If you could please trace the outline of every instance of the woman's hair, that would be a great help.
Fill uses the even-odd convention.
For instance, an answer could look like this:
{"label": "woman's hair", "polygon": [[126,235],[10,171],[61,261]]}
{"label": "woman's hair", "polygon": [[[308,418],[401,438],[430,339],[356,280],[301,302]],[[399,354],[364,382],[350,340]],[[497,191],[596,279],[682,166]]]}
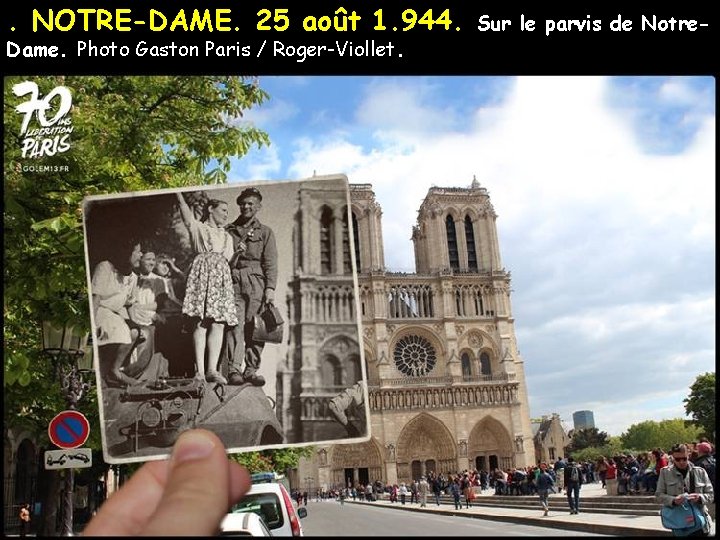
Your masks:
{"label": "woman's hair", "polygon": [[216,199],[211,199],[207,201],[204,207],[202,216],[200,221],[206,221],[209,217],[211,209],[212,210],[223,204],[227,205],[227,202],[222,200]]}
{"label": "woman's hair", "polygon": [[130,256],[137,245],[142,243],[137,237],[130,236],[119,239],[114,243],[114,247],[108,258],[115,268],[123,274],[128,274],[132,269],[130,263]]}

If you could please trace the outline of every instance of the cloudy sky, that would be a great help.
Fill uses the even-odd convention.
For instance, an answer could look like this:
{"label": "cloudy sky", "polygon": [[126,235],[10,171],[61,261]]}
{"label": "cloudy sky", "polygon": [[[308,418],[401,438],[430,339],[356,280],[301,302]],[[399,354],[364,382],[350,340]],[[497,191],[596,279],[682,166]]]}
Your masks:
{"label": "cloudy sky", "polygon": [[715,85],[711,77],[520,77],[260,77],[260,83],[272,99],[244,117],[269,133],[273,145],[235,162],[230,181],[303,178],[317,174],[346,173],[352,183],[372,183],[383,213],[386,265],[393,271],[415,271],[411,233],[419,205],[430,187],[467,187],[474,177],[488,189],[495,209],[503,264],[512,273],[512,303],[519,349],[525,363],[532,417],[558,412],[570,428],[573,410],[592,409],[597,427],[615,436],[639,421],[684,417],[683,400],[696,376],[715,369]]}

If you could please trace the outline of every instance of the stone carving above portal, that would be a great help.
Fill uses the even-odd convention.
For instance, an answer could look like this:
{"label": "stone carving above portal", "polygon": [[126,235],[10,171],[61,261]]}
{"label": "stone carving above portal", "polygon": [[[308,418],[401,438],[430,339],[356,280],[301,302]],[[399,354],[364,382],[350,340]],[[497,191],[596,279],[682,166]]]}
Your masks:
{"label": "stone carving above portal", "polygon": [[458,448],[459,456],[462,457],[466,457],[467,455],[467,448],[468,444],[466,439],[462,439],[458,441]]}

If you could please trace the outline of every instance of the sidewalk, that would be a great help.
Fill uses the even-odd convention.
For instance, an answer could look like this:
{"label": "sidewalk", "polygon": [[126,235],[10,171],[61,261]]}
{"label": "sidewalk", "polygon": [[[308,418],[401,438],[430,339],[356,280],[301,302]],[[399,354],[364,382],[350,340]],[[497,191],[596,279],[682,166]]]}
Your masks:
{"label": "sidewalk", "polygon": [[[580,513],[576,515],[569,514],[569,510],[563,512],[551,510],[548,516],[544,516],[538,499],[537,510],[526,509],[474,506],[468,509],[464,508],[465,501],[461,499],[463,506],[462,510],[454,510],[454,505],[442,504],[437,507],[431,494],[428,498],[428,506],[422,509],[418,504],[391,503],[386,500],[371,502],[354,501],[346,499],[346,503],[372,505],[377,507],[459,516],[553,528],[619,536],[672,536],[671,532],[663,528],[660,522],[659,507],[657,516],[612,515],[595,513],[583,513],[581,500],[585,497],[596,497],[605,495],[605,489],[599,483],[583,485],[580,492]],[[565,494],[551,494],[550,498],[566,500]],[[493,497],[493,490],[487,490],[479,497]]]}

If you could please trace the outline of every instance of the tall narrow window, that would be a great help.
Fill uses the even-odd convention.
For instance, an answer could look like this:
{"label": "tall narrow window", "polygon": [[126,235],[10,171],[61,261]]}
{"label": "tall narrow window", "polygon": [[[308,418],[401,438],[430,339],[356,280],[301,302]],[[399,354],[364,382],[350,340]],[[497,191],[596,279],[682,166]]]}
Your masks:
{"label": "tall narrow window", "polygon": [[354,244],[355,260],[358,272],[361,268],[360,251],[359,228],[357,218],[353,212],[352,217],[352,228]]}
{"label": "tall narrow window", "polygon": [[321,215],[320,226],[320,254],[321,274],[325,275],[332,273],[332,236],[333,238],[332,230],[333,218],[331,209],[325,207]]}
{"label": "tall narrow window", "polygon": [[462,373],[463,377],[470,377],[472,373],[471,372],[471,364],[469,356],[467,353],[463,353],[461,357],[461,361]]}
{"label": "tall narrow window", "polygon": [[488,375],[488,376],[492,374],[491,367],[490,358],[487,353],[483,352],[480,356],[480,360],[481,374],[484,375]]}
{"label": "tall narrow window", "polygon": [[321,367],[321,379],[324,386],[330,386],[341,387],[345,384],[342,379],[342,371],[340,363],[336,357],[332,356],[326,356],[323,360]]}
{"label": "tall narrow window", "polygon": [[473,226],[470,216],[466,216],[464,221],[465,229],[465,234],[468,256],[468,270],[477,272],[478,266]]}
{"label": "tall narrow window", "polygon": [[349,233],[347,212],[347,208],[344,208],[342,212],[343,212],[343,229],[342,233],[343,251],[343,274],[351,274],[352,270],[350,246],[350,240]]}
{"label": "tall narrow window", "polygon": [[446,219],[446,226],[448,250],[450,267],[454,270],[459,270],[459,260],[455,224],[451,215],[448,215]]}

